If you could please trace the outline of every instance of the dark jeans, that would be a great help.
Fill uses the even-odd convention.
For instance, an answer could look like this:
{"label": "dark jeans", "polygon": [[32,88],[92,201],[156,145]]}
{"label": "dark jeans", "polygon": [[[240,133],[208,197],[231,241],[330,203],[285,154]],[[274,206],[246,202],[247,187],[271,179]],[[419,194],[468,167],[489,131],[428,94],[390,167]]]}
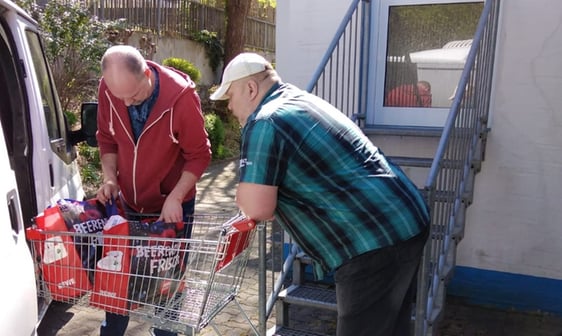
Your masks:
{"label": "dark jeans", "polygon": [[[122,336],[124,335],[129,322],[129,316],[127,316],[106,312],[106,317],[100,328],[100,336]],[[182,203],[183,213],[183,221],[190,224],[193,220],[195,199],[193,199]],[[153,333],[157,336],[177,336],[177,333],[155,328]],[[186,225],[185,230],[185,237],[188,238],[191,236],[192,225]],[[125,204],[125,212],[130,212]]]}
{"label": "dark jeans", "polygon": [[410,335],[410,324],[416,284],[417,273],[424,247],[428,234],[427,230],[414,237],[397,245],[383,248],[363,254],[352,259],[337,269],[335,275],[338,317],[337,324],[337,336],[405,336]]}

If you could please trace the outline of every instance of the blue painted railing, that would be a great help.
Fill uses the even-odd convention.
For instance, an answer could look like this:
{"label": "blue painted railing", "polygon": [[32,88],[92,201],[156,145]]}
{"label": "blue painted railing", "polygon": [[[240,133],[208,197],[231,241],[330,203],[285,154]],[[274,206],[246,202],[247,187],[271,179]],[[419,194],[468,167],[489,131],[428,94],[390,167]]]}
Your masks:
{"label": "blue painted railing", "polygon": [[459,82],[456,91],[425,185],[425,190],[431,210],[431,238],[426,246],[420,272],[416,310],[416,335],[433,335],[435,326],[443,312],[446,293],[446,284],[452,274],[455,264],[457,243],[463,238],[466,208],[471,202],[475,174],[479,171],[485,153],[490,101],[499,9],[500,0],[490,0],[485,2],[482,14]]}
{"label": "blue painted railing", "polygon": [[367,72],[365,71],[368,65],[369,39],[365,37],[369,35],[371,22],[370,15],[371,1],[363,0],[353,0],[325,54],[312,77],[306,89],[329,102],[353,120],[361,121],[365,105]]}

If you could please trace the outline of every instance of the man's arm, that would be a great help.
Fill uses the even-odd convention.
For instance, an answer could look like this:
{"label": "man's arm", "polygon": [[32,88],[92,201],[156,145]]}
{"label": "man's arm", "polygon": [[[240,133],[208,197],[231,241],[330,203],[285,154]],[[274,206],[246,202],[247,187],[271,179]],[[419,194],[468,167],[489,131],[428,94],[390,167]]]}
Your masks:
{"label": "man's arm", "polygon": [[190,172],[199,179],[207,168],[211,160],[211,147],[205,127],[205,123],[203,114],[201,110],[200,102],[196,92],[194,91],[189,94],[183,95],[177,103],[175,108],[180,109],[184,109],[186,113],[176,113],[176,117],[173,121],[179,123],[175,126],[180,134],[179,144],[181,148],[185,163],[182,170]]}
{"label": "man's arm", "polygon": [[187,171],[183,171],[181,176],[173,190],[167,196],[161,212],[160,220],[171,223],[172,222],[178,222],[183,220],[183,214],[182,203],[184,198],[187,194],[195,185],[198,179],[193,173]]}
{"label": "man's arm", "polygon": [[269,220],[274,216],[274,212],[277,205],[277,200],[278,186],[273,186],[241,182],[238,187],[236,197],[236,203],[244,214],[252,219],[259,221],[262,220]]}
{"label": "man's arm", "polygon": [[117,181],[117,153],[107,153],[102,155],[101,160],[101,165],[103,177],[103,183],[97,193],[97,199],[103,204],[105,204],[112,199],[110,198],[117,199],[119,191],[119,187]]}

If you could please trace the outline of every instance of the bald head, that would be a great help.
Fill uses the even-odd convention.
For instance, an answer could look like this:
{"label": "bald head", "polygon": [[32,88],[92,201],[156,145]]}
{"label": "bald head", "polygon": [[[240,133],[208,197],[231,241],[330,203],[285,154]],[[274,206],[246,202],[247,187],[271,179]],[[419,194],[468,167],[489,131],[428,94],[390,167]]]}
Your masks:
{"label": "bald head", "polygon": [[136,48],[126,45],[117,45],[109,48],[102,57],[101,64],[102,73],[104,74],[108,71],[113,70],[126,71],[134,75],[141,76],[148,67],[144,58]]}
{"label": "bald head", "polygon": [[117,45],[109,48],[102,57],[101,64],[103,78],[108,88],[114,96],[123,100],[126,105],[137,105],[141,103],[151,95],[153,89],[152,72],[149,68],[147,62],[137,49],[131,46],[125,45]]}

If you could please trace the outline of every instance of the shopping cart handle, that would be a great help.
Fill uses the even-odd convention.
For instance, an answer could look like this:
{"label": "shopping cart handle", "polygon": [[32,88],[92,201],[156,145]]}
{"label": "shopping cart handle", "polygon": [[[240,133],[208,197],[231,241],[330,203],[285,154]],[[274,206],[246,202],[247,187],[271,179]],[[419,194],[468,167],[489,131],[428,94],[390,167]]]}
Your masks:
{"label": "shopping cart handle", "polygon": [[42,236],[43,236],[42,231],[34,227],[29,227],[25,229],[26,238],[27,240],[32,241],[37,240],[41,240]]}
{"label": "shopping cart handle", "polygon": [[232,224],[232,227],[236,229],[236,230],[240,232],[244,232],[252,230],[256,225],[255,221],[251,219],[245,218],[246,219],[242,219],[242,220]]}

